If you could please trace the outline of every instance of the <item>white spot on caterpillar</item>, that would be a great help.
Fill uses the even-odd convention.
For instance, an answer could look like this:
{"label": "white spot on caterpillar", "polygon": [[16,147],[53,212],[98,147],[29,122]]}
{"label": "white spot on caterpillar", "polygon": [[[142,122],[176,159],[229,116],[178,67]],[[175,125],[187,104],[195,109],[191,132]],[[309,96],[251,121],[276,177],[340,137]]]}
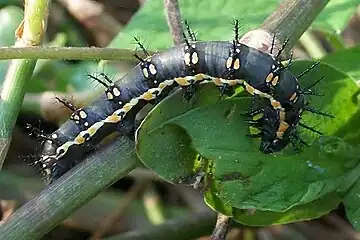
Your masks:
{"label": "white spot on caterpillar", "polygon": [[142,71],[145,78],[148,78],[149,76],[147,69],[148,68],[143,68]]}
{"label": "white spot on caterpillar", "polygon": [[154,75],[158,72],[157,71],[155,67],[155,65],[151,64],[149,66],[149,70],[152,75]]}
{"label": "white spot on caterpillar", "polygon": [[239,58],[237,58],[234,63],[233,69],[234,68],[236,70],[238,70],[240,67],[240,63]]}
{"label": "white spot on caterpillar", "polygon": [[140,101],[136,98],[134,98],[130,100],[129,104],[133,106],[134,106]]}
{"label": "white spot on caterpillar", "polygon": [[174,82],[174,80],[165,80],[164,82],[167,86],[171,86]]}
{"label": "white spot on caterpillar", "polygon": [[82,110],[79,112],[79,116],[83,119],[84,119],[88,116],[87,115],[85,111]]}
{"label": "white spot on caterpillar", "polygon": [[230,69],[232,64],[233,58],[231,57],[229,57],[226,62],[226,66],[229,70]]}
{"label": "white spot on caterpillar", "polygon": [[56,138],[58,137],[56,133],[54,133],[50,136],[54,139],[58,139]]}
{"label": "white spot on caterpillar", "polygon": [[191,61],[190,57],[190,53],[185,53],[184,58],[185,64],[189,66]]}
{"label": "white spot on caterpillar", "polygon": [[107,94],[107,98],[108,100],[112,100],[114,98],[112,93],[108,92],[105,94]]}
{"label": "white spot on caterpillar", "polygon": [[85,121],[84,126],[88,127],[86,126],[89,126],[89,124],[90,123],[86,122]]}
{"label": "white spot on caterpillar", "polygon": [[192,60],[192,62],[194,65],[198,63],[198,61],[199,61],[197,52],[193,52],[191,60]]}
{"label": "white spot on caterpillar", "polygon": [[120,96],[121,93],[120,93],[119,89],[115,87],[114,89],[113,87],[113,93],[116,97]]}

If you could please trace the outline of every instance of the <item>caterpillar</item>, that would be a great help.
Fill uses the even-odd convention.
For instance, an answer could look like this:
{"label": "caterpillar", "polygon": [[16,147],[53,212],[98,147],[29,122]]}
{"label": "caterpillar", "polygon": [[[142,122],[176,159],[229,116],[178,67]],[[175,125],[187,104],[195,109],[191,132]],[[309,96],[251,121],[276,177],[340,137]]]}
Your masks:
{"label": "caterpillar", "polygon": [[[299,137],[295,127],[300,124],[301,113],[306,110],[323,115],[327,115],[307,106],[304,95],[311,93],[311,88],[301,90],[297,80],[317,65],[314,64],[297,77],[288,68],[291,62],[286,67],[280,62],[279,57],[287,42],[286,40],[277,55],[268,54],[243,44],[239,40],[238,21],[235,21],[235,38],[231,41],[198,41],[193,33],[187,27],[187,35],[183,33],[185,42],[150,56],[144,47],[138,42],[146,58],[134,55],[141,62],[121,79],[114,82],[103,74],[99,77],[89,76],[106,88],[105,93],[88,106],[84,108],[76,109],[71,105],[64,103],[70,109],[75,110],[68,120],[57,130],[45,138],[40,159],[36,161],[45,175],[47,181],[51,183],[77,164],[73,159],[81,159],[105,137],[116,131],[133,138],[135,130],[134,122],[137,113],[148,103],[157,103],[167,96],[171,90],[178,86],[184,89],[184,98],[189,101],[196,92],[196,88],[201,84],[212,83],[219,87],[220,94],[231,94],[235,85],[241,85],[250,94],[266,102],[246,113],[249,118],[248,123],[259,129],[260,133],[249,135],[252,137],[261,138],[260,151],[267,153],[280,151],[291,142],[294,146],[298,142],[305,144]],[[305,125],[309,129],[316,130]]]}

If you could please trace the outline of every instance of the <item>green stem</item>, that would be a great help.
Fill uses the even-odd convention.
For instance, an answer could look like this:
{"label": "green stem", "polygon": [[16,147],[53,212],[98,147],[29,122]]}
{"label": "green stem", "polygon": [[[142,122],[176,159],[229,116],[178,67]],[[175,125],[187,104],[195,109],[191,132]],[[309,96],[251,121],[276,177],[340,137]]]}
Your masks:
{"label": "green stem", "polygon": [[322,46],[321,44],[311,32],[307,31],[301,36],[301,37],[299,40],[302,45],[306,50],[310,57],[315,59],[319,59],[325,56],[326,55],[326,51]]}
{"label": "green stem", "polygon": [[134,60],[134,50],[123,49],[107,48],[85,47],[18,47],[2,47],[0,50],[0,59],[57,59],[64,60],[62,59],[73,60],[119,60],[125,60],[127,61]]}
{"label": "green stem", "polygon": [[[1,124],[0,131],[0,170],[2,166],[7,153],[10,142],[13,129],[20,110],[20,109],[25,93],[24,87],[27,80],[30,79],[36,64],[36,60],[23,59],[21,60],[12,60],[10,64],[3,84],[3,88],[1,92],[0,105],[0,120]],[[39,45],[44,34],[45,26],[46,26],[49,0],[29,0],[25,2],[24,20],[16,32],[18,39],[15,45],[21,47]]]}
{"label": "green stem", "polygon": [[4,223],[0,227],[1,239],[20,239],[24,240],[31,239],[39,239],[65,219],[104,189],[119,179],[126,175],[137,166],[138,160],[135,156],[134,143],[125,137],[121,137],[116,141],[87,159],[55,182],[50,185],[35,198],[28,202],[20,208]]}

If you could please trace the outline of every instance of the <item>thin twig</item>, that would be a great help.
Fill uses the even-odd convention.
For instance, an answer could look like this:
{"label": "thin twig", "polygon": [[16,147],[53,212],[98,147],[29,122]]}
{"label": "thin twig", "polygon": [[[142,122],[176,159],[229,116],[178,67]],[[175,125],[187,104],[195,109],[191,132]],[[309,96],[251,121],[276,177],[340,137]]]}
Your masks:
{"label": "thin twig", "polygon": [[[75,60],[117,60],[134,61],[134,50],[123,49],[109,48],[83,47],[0,47],[0,59],[42,59]],[[150,54],[154,54],[151,51]]]}
{"label": "thin twig", "polygon": [[170,32],[172,36],[174,44],[184,43],[183,32],[181,17],[179,5],[177,0],[164,0],[164,5],[165,13]]}
{"label": "thin twig", "polygon": [[230,228],[231,222],[231,218],[227,216],[220,214],[218,214],[217,219],[216,225],[213,231],[211,238],[211,240],[225,240],[227,234]]}

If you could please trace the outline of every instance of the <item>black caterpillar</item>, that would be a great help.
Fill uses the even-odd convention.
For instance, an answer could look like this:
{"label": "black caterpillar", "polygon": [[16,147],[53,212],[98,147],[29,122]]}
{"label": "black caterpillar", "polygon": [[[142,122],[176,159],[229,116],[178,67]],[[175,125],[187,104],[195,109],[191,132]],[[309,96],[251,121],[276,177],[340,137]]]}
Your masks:
{"label": "black caterpillar", "polygon": [[197,85],[205,83],[214,83],[219,87],[221,94],[232,94],[234,86],[240,84],[253,96],[267,102],[248,111],[249,124],[259,129],[259,133],[250,136],[261,138],[260,150],[265,153],[280,152],[290,141],[294,147],[297,143],[307,144],[300,139],[296,130],[297,124],[317,132],[315,129],[299,123],[301,113],[305,110],[320,114],[327,115],[307,106],[304,95],[312,93],[310,88],[302,91],[297,80],[317,65],[315,64],[297,77],[288,70],[291,60],[286,67],[279,61],[279,57],[287,42],[283,46],[276,56],[270,55],[240,43],[238,31],[238,21],[235,21],[235,39],[231,41],[196,41],[194,34],[188,29],[189,40],[184,33],[185,43],[173,47],[163,52],[150,56],[143,46],[138,42],[146,57],[144,59],[135,54],[140,63],[129,73],[120,80],[113,82],[103,74],[101,78],[89,76],[106,87],[105,93],[89,106],[81,109],[74,109],[73,105],[65,104],[74,111],[69,120],[64,123],[61,127],[45,139],[40,160],[37,161],[50,182],[58,178],[75,165],[74,159],[83,159],[85,153],[92,149],[106,136],[116,131],[133,138],[135,129],[134,122],[136,114],[148,103],[156,103],[163,99],[175,86],[181,86],[185,91],[184,96],[188,101],[194,95]]}

